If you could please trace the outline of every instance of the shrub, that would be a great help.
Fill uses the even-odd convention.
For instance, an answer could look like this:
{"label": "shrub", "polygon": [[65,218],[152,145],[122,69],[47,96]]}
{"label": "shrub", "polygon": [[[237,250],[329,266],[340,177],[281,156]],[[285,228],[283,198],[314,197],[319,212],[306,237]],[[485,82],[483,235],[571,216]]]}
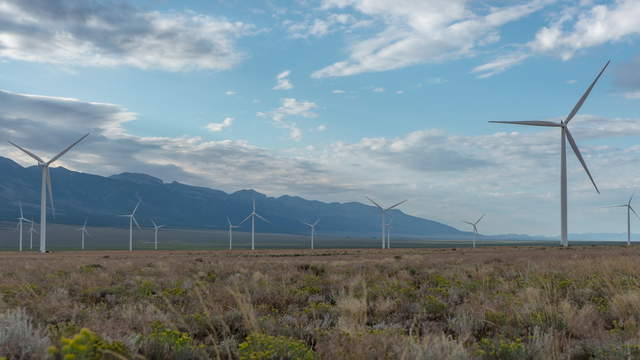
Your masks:
{"label": "shrub", "polygon": [[67,360],[91,360],[114,359],[121,359],[130,356],[129,351],[123,343],[115,341],[111,342],[107,341],[97,334],[86,328],[84,328],[71,338],[62,337],[61,341],[62,345],[60,349],[54,346],[49,349],[49,353],[55,358]]}
{"label": "shrub", "polygon": [[177,330],[173,330],[168,328],[160,322],[154,322],[152,325],[152,331],[147,337],[140,339],[143,343],[141,346],[143,352],[148,358],[155,359],[192,359],[207,358],[203,346],[198,346],[194,344],[194,340],[188,333]]}
{"label": "shrub", "polygon": [[504,338],[494,339],[483,338],[479,343],[479,348],[476,353],[481,359],[504,360],[517,360],[526,358],[526,350],[520,338],[513,341]]}
{"label": "shrub", "polygon": [[248,336],[245,341],[239,345],[240,360],[251,360],[255,359],[266,360],[312,360],[316,358],[313,350],[309,349],[304,342],[284,336],[273,336],[257,333],[253,333]]}
{"label": "shrub", "polygon": [[18,309],[8,310],[0,316],[0,355],[8,358],[15,359],[41,358],[45,355],[50,342],[44,330],[33,326],[32,321],[23,308],[16,308]]}

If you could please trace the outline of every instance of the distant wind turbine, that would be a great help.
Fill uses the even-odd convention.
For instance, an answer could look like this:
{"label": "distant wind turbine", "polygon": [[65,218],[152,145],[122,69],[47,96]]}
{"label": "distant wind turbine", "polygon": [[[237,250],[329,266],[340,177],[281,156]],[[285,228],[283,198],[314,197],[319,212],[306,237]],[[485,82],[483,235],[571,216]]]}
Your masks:
{"label": "distant wind turbine", "polygon": [[91,236],[90,235],[86,229],[87,221],[87,219],[86,218],[82,227],[77,229],[77,231],[81,231],[81,249],[84,250],[85,250],[85,234],[89,236]]}
{"label": "distant wind turbine", "polygon": [[255,200],[254,198],[253,203],[252,212],[238,225],[240,225],[246,221],[250,218],[251,218],[252,227],[251,242],[251,249],[255,251],[255,218],[257,217],[262,220],[268,223],[270,223],[269,221],[260,215],[256,213],[256,209]]}
{"label": "distant wind turbine", "polygon": [[390,243],[390,232],[392,225],[392,216],[389,216],[389,221],[390,222],[386,223],[386,234],[387,248],[389,249],[391,248]]}
{"label": "distant wind turbine", "polygon": [[314,247],[315,226],[319,223],[320,219],[318,219],[313,223],[305,223],[307,222],[303,223],[309,227],[310,227],[311,233],[311,248],[313,251]]}
{"label": "distant wind turbine", "polygon": [[241,227],[237,225],[232,225],[231,221],[230,220],[228,216],[227,218],[229,235],[229,250],[233,250],[232,249],[233,229]]}
{"label": "distant wind turbine", "polygon": [[151,219],[154,229],[154,249],[157,250],[158,248],[158,233],[160,229],[166,226],[167,225],[157,225],[155,221],[152,219]]}
{"label": "distant wind turbine", "polygon": [[568,128],[568,124],[575,116],[586,100],[598,80],[606,69],[610,62],[608,61],[568,115],[565,120],[558,123],[549,121],[489,121],[492,123],[498,123],[550,127],[559,127],[561,130],[561,243],[564,247],[568,246],[567,202],[567,180],[566,157],[566,141],[568,141],[573,151],[585,170],[593,185],[596,191],[600,193],[576,144]]}
{"label": "distant wind turbine", "polygon": [[30,222],[31,224],[29,231],[30,235],[30,250],[34,249],[33,248],[33,234],[36,233],[37,235],[38,231],[35,228],[34,224],[34,219],[32,218]]}
{"label": "distant wind turbine", "polygon": [[485,215],[483,214],[477,221],[473,222],[463,221],[463,222],[472,226],[473,228],[474,235],[473,240],[473,248],[476,248],[476,243],[478,234],[478,230],[477,226],[480,221],[482,220]]}
{"label": "distant wind turbine", "polygon": [[406,202],[408,200],[404,200],[398,203],[387,208],[385,208],[380,205],[369,197],[366,197],[369,201],[373,203],[380,211],[381,217],[381,231],[382,249],[385,249],[385,237],[386,231],[385,229],[386,225],[385,218],[386,212]]}
{"label": "distant wind turbine", "polygon": [[627,203],[619,205],[607,206],[610,207],[625,207],[627,210],[627,246],[631,246],[631,236],[630,219],[630,215],[632,211],[639,220],[640,218],[640,217],[636,212],[631,205],[632,200],[634,196],[632,194]]}
{"label": "distant wind turbine", "polygon": [[18,222],[19,234],[20,232],[19,239],[19,251],[21,252],[23,249],[23,221],[28,223],[32,223],[32,221],[27,219],[23,217],[23,211],[21,201],[19,204],[20,217],[16,219],[19,221]]}
{"label": "distant wind turbine", "polygon": [[47,162],[42,159],[33,153],[9,141],[9,143],[27,154],[38,162],[38,166],[42,168],[41,196],[40,227],[40,252],[42,253],[46,252],[46,214],[47,188],[50,197],[53,216],[55,217],[55,209],[53,201],[51,178],[49,172],[49,166],[89,135],[89,133],[87,133],[78,140],[53,157],[52,159]]}
{"label": "distant wind turbine", "polygon": [[140,204],[141,200],[139,200],[131,214],[125,215],[117,215],[120,217],[128,217],[129,219],[130,230],[129,235],[129,251],[133,251],[133,243],[132,238],[133,230],[133,226],[134,222],[135,224],[138,228],[138,229],[142,230],[140,226],[135,218],[135,214]]}

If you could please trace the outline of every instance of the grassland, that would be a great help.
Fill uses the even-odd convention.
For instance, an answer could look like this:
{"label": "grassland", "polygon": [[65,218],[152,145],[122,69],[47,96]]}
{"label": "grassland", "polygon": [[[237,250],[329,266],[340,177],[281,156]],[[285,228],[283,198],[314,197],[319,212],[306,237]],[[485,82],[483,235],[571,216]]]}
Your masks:
{"label": "grassland", "polygon": [[0,354],[12,358],[122,359],[126,358],[173,359],[499,359],[640,359],[640,247],[582,246],[564,249],[556,247],[486,247],[475,249],[310,250],[220,251],[141,251],[132,253],[115,251],[61,252],[46,254],[0,252]]}

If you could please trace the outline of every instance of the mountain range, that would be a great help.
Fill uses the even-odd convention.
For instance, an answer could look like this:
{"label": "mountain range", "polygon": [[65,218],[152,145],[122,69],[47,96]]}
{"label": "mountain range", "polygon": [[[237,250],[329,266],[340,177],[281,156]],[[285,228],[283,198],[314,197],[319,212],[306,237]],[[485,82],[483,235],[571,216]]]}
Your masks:
{"label": "mountain range", "polygon": [[[81,224],[87,217],[91,226],[125,227],[128,223],[126,219],[115,216],[130,213],[140,198],[142,202],[136,215],[139,222],[149,225],[152,218],[159,222],[177,228],[227,229],[227,215],[235,225],[243,220],[250,212],[251,202],[255,199],[258,213],[271,222],[267,223],[257,220],[257,232],[301,234],[309,231],[303,223],[321,219],[318,227],[325,234],[360,237],[380,236],[380,218],[378,209],[358,202],[328,203],[286,195],[275,198],[252,190],[242,190],[232,193],[174,182],[168,183],[147,174],[124,173],[107,177],[72,171],[59,166],[51,170],[56,215],[52,222],[64,224]],[[18,203],[22,201],[25,217],[38,219],[39,213],[41,170],[36,166],[24,167],[8,158],[0,157],[0,220],[13,221],[18,215]],[[393,231],[395,236],[452,239],[470,238],[471,234],[438,222],[409,215],[395,209],[388,212],[393,218]],[[251,222],[247,221],[240,230],[249,230]]]}

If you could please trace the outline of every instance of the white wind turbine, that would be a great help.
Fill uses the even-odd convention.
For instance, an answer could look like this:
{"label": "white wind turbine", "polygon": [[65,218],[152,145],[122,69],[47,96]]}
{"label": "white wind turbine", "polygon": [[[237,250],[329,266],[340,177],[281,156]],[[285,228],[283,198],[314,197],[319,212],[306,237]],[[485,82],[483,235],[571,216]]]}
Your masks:
{"label": "white wind turbine", "polygon": [[250,218],[251,218],[252,227],[251,242],[251,249],[255,251],[255,218],[257,217],[264,221],[268,223],[270,223],[268,220],[256,213],[255,199],[254,198],[253,203],[252,212],[238,225],[240,225],[246,221]]}
{"label": "white wind turbine", "polygon": [[233,250],[232,249],[233,229],[241,227],[237,225],[232,225],[231,221],[230,220],[228,216],[227,218],[229,235],[229,250]]}
{"label": "white wind turbine", "polygon": [[568,246],[567,204],[567,180],[566,157],[566,141],[568,141],[573,151],[585,170],[597,192],[600,193],[576,144],[568,128],[568,124],[575,116],[589,95],[595,85],[611,61],[608,61],[576,104],[565,120],[558,123],[549,121],[489,121],[492,123],[499,123],[523,125],[549,127],[557,127],[561,129],[561,243],[564,247]]}
{"label": "white wind turbine", "polygon": [[406,202],[408,200],[404,200],[398,203],[387,208],[385,208],[380,205],[369,197],[366,197],[369,201],[373,203],[380,211],[381,215],[381,231],[382,249],[385,249],[385,243],[386,243],[385,239],[386,229],[385,230],[386,225],[385,218],[386,212]]}
{"label": "white wind turbine", "polygon": [[85,234],[89,236],[90,236],[89,232],[86,230],[87,220],[86,218],[82,227],[77,229],[77,231],[81,231],[81,249],[84,250],[85,248]]}
{"label": "white wind turbine", "polygon": [[130,230],[129,235],[129,251],[133,251],[133,243],[132,238],[133,230],[133,226],[134,222],[135,224],[138,228],[138,229],[142,230],[140,226],[135,218],[135,214],[140,204],[141,200],[139,200],[131,214],[123,215],[117,215],[120,217],[128,217],[129,219]]}
{"label": "white wind turbine", "polygon": [[50,198],[53,215],[55,218],[55,209],[53,199],[51,181],[49,170],[50,165],[62,156],[81,141],[87,137],[90,133],[87,133],[78,140],[53,157],[52,159],[47,162],[42,159],[33,153],[9,141],[9,143],[27,154],[38,162],[38,166],[42,168],[41,196],[40,223],[40,252],[42,253],[46,252],[46,214],[47,188]]}
{"label": "white wind turbine", "polygon": [[318,219],[313,223],[305,223],[307,222],[303,223],[309,227],[310,227],[311,233],[311,248],[313,251],[314,247],[315,228],[318,223],[319,223],[320,219]]}
{"label": "white wind turbine", "polygon": [[485,215],[483,214],[477,221],[473,222],[463,221],[463,222],[472,226],[473,228],[474,235],[473,240],[473,248],[476,248],[476,243],[478,234],[478,230],[477,226],[480,221],[482,220]]}
{"label": "white wind turbine", "polygon": [[630,218],[630,213],[633,212],[640,220],[640,217],[636,212],[631,205],[632,200],[634,196],[633,194],[629,199],[627,203],[619,205],[608,206],[611,207],[623,207],[627,208],[627,246],[631,246],[631,237]]}
{"label": "white wind turbine", "polygon": [[21,201],[19,204],[20,217],[16,219],[18,220],[18,222],[19,234],[20,232],[19,239],[19,251],[21,252],[23,249],[23,221],[34,224],[33,223],[32,221],[25,218],[24,219],[23,212]]}
{"label": "white wind turbine", "polygon": [[157,250],[158,248],[158,233],[160,229],[166,226],[167,225],[157,225],[157,224],[152,218],[151,221],[153,223],[154,231],[154,249]]}
{"label": "white wind turbine", "polygon": [[36,233],[37,235],[38,231],[35,228],[35,223],[33,217],[30,222],[31,224],[29,231],[30,237],[30,250],[34,249],[33,248],[33,234]]}
{"label": "white wind turbine", "polygon": [[386,223],[386,234],[387,248],[390,249],[390,232],[392,225],[392,216],[389,216],[389,221],[390,222]]}

